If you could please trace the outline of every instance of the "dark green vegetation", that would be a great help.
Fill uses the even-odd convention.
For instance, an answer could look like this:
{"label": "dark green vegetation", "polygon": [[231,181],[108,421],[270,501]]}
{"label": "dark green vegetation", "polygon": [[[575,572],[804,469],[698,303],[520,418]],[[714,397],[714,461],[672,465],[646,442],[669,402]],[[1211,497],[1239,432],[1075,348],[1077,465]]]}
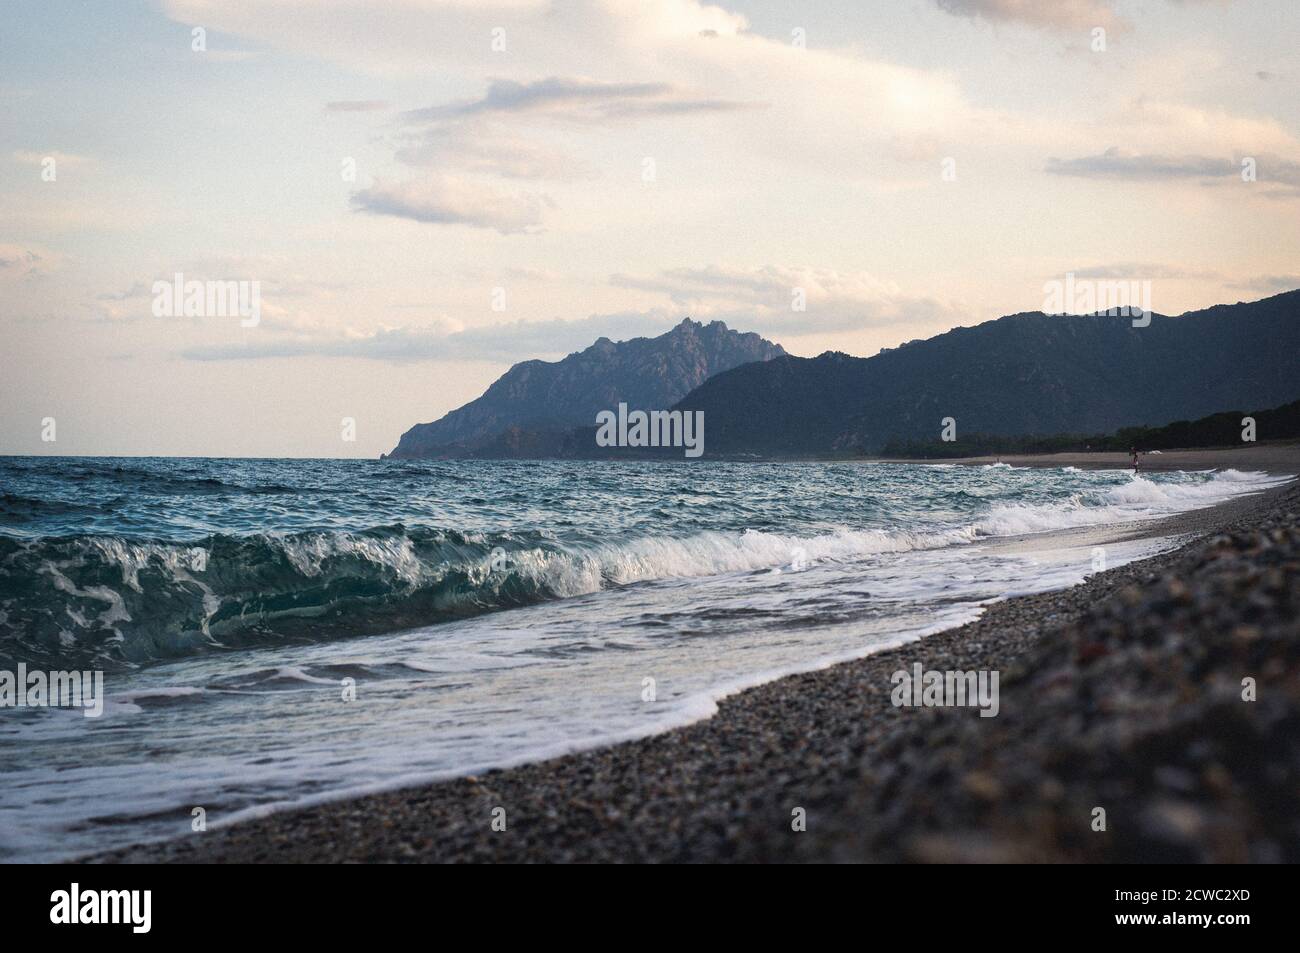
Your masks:
{"label": "dark green vegetation", "polygon": [[1099,451],[1158,450],[1238,446],[1242,444],[1243,418],[1249,416],[1256,421],[1256,438],[1261,441],[1300,438],[1300,399],[1273,409],[1252,412],[1226,411],[1191,421],[1179,421],[1160,427],[1126,427],[1108,435],[1003,436],[983,434],[962,436],[951,442],[935,441],[891,441],[881,450],[882,456],[909,459],[958,458],[1002,454],[1026,454]]}

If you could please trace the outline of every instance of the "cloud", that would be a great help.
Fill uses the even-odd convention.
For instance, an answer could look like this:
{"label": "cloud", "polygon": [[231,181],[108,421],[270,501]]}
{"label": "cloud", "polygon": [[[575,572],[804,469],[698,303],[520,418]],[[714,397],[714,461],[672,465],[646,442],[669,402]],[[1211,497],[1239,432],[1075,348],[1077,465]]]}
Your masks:
{"label": "cloud", "polygon": [[[703,320],[721,320],[737,330],[794,336],[815,335],[910,325],[937,331],[969,319],[968,312],[936,296],[906,293],[896,285],[862,272],[845,273],[823,268],[772,266],[741,268],[714,266],[669,269],[645,276],[614,275],[609,278],[613,286],[665,296],[663,303],[575,320],[518,321],[482,327],[460,328],[447,321],[435,324],[395,326],[364,333],[325,330],[304,326],[280,333],[273,324],[237,343],[199,346],[182,352],[183,358],[198,361],[310,358],[345,358],[395,362],[478,360],[504,362],[558,355],[585,348],[601,337],[616,339],[662,333],[688,315]],[[796,295],[802,300],[805,310],[796,310]]]}
{"label": "cloud", "polygon": [[670,312],[630,312],[589,316],[580,320],[521,321],[454,331],[441,326],[386,328],[363,334],[302,335],[256,338],[250,335],[243,344],[199,346],[182,352],[182,357],[196,361],[214,361],[314,357],[362,359],[397,363],[468,360],[506,362],[563,354],[588,347],[600,337],[622,338],[660,334],[674,323]]}
{"label": "cloud", "polygon": [[199,54],[202,58],[199,62],[224,63],[238,63],[256,59],[262,55],[260,51],[242,50],[215,50],[209,49]]}
{"label": "cloud", "polygon": [[[386,74],[492,76],[481,95],[406,111],[401,120],[414,129],[394,150],[404,164],[437,165],[443,173],[573,180],[626,143],[608,141],[638,119],[677,116],[711,121],[699,148],[720,163],[763,161],[788,169],[879,187],[916,184],[919,169],[967,143],[967,149],[1033,151],[1038,143],[1096,141],[1094,131],[1150,153],[1234,155],[1220,140],[1286,155],[1287,131],[1279,125],[1155,102],[1143,97],[1123,113],[1088,122],[1090,99],[1072,121],[968,102],[956,71],[910,67],[841,47],[814,44],[805,48],[751,31],[745,17],[697,0],[580,0],[560,5],[542,0],[394,0],[378,18],[364,0],[294,4],[294,16],[255,0],[163,0],[167,13],[180,21],[207,22],[228,33]],[[1118,0],[942,0],[948,13],[1068,29],[1112,23]],[[539,130],[571,138],[603,136],[603,142],[542,140]],[[505,29],[506,50],[495,52],[491,45],[495,27]]]}
{"label": "cloud", "polygon": [[[1113,30],[1125,29],[1130,24],[1115,13],[1116,0],[934,0],[938,7],[950,14],[999,22],[1018,22],[1035,27],[1056,30],[1075,30],[1102,27]],[[1176,6],[1216,3],[1224,4],[1232,0],[1170,0]]]}
{"label": "cloud", "polygon": [[1283,274],[1279,275],[1263,275],[1250,278],[1237,282],[1230,283],[1228,287],[1245,291],[1271,294],[1300,289],[1300,274]]}
{"label": "cloud", "polygon": [[953,15],[1003,22],[1018,22],[1037,27],[1062,30],[1098,27],[1115,28],[1124,24],[1114,13],[1112,0],[935,0],[939,8]]}
{"label": "cloud", "polygon": [[0,280],[17,279],[33,279],[45,276],[59,267],[63,257],[40,246],[0,243]]}
{"label": "cloud", "polygon": [[1256,182],[1276,187],[1261,192],[1266,198],[1279,199],[1300,198],[1300,163],[1270,155],[1246,156],[1230,159],[1194,154],[1163,155],[1128,152],[1112,146],[1100,154],[1067,159],[1049,158],[1045,166],[1045,172],[1055,175],[1117,181],[1148,182],[1195,180],[1206,186],[1219,186],[1232,183],[1254,184],[1242,178],[1248,159],[1253,163]]}
{"label": "cloud", "polygon": [[495,229],[505,234],[538,230],[545,210],[556,205],[547,195],[502,186],[497,179],[568,181],[593,178],[596,172],[583,161],[530,131],[521,130],[517,119],[524,116],[535,124],[562,121],[604,125],[617,120],[752,108],[755,104],[687,94],[668,83],[618,83],[556,76],[533,82],[493,81],[479,99],[406,111],[400,117],[409,126],[418,127],[399,136],[395,159],[409,165],[437,168],[434,174],[397,183],[378,183],[352,196],[357,210],[400,217],[428,224],[458,224]]}
{"label": "cloud", "polygon": [[423,223],[464,225],[494,229],[504,234],[534,231],[541,225],[543,209],[553,204],[546,196],[498,188],[492,185],[449,175],[433,174],[424,178],[386,184],[379,182],[352,195],[352,203],[356,210],[373,214],[393,216]]}
{"label": "cloud", "polygon": [[746,330],[798,335],[863,330],[916,321],[928,324],[945,321],[955,323],[968,317],[961,307],[932,295],[907,293],[895,284],[863,272],[839,272],[828,268],[768,266],[746,269],[717,266],[669,269],[650,276],[613,274],[609,281],[616,286],[665,294],[676,309],[701,318],[718,319]]}
{"label": "cloud", "polygon": [[692,96],[667,83],[614,83],[582,78],[554,76],[534,82],[492,81],[485,96],[475,100],[408,111],[403,118],[415,122],[435,121],[457,117],[526,113],[543,113],[576,121],[594,122],[659,115],[677,115],[694,112],[720,112],[754,108],[762,104],[708,97]]}
{"label": "cloud", "polygon": [[0,269],[16,272],[26,272],[35,268],[41,262],[41,256],[28,248],[19,245],[0,245]]}
{"label": "cloud", "polygon": [[453,169],[462,174],[486,175],[510,179],[568,181],[594,177],[595,171],[590,165],[563,150],[492,123],[449,123],[411,135],[396,149],[395,158],[405,164],[415,166],[435,166],[444,170]]}
{"label": "cloud", "polygon": [[[450,68],[468,74],[482,71],[485,61],[492,63],[497,76],[542,59],[557,69],[564,64],[588,73],[602,63],[617,71],[624,57],[610,63],[611,47],[635,51],[647,43],[654,46],[686,37],[704,44],[703,31],[732,37],[747,26],[744,17],[694,0],[662,0],[651,5],[640,0],[579,0],[560,4],[545,0],[389,0],[378,12],[373,0],[323,0],[268,3],[263,0],[159,0],[165,13],[178,23],[199,24],[229,34],[384,75]],[[503,29],[506,48],[498,52],[492,48],[495,28]]]}
{"label": "cloud", "polygon": [[1045,172],[1056,175],[1137,181],[1218,177],[1240,173],[1241,166],[1228,159],[1191,155],[1169,156],[1141,154],[1126,151],[1111,146],[1101,154],[1068,159],[1049,158],[1045,166]]}
{"label": "cloud", "polygon": [[31,151],[16,151],[11,154],[14,161],[28,165],[43,165],[46,159],[54,159],[57,166],[63,166],[74,167],[86,164],[92,161],[89,157],[56,151],[41,152]]}
{"label": "cloud", "polygon": [[408,128],[399,134],[395,158],[406,165],[435,166],[444,172],[516,179],[543,179],[561,182],[595,178],[594,168],[571,152],[546,140],[538,128],[565,122],[606,127],[612,122],[753,108],[759,104],[690,95],[667,83],[613,83],[581,78],[555,76],[534,82],[492,81],[481,98],[402,112],[401,119]]}
{"label": "cloud", "polygon": [[[295,271],[288,260],[276,255],[216,255],[168,262],[146,273],[137,272],[125,277],[118,286],[87,297],[89,319],[95,321],[135,322],[157,320],[152,312],[155,282],[172,283],[179,272],[186,281],[248,281],[257,283],[261,305],[261,329],[303,332],[316,328],[319,323],[311,312],[351,286],[349,282],[336,278],[320,279]],[[290,313],[288,305],[300,309]],[[194,318],[194,324],[204,319]]]}
{"label": "cloud", "polygon": [[[822,175],[839,173],[855,180],[915,177],[917,159],[933,159],[941,142],[989,138],[1000,133],[1023,144],[1024,126],[1009,129],[997,110],[970,108],[953,73],[909,67],[826,46],[803,48],[749,31],[745,17],[696,0],[590,0],[561,4],[532,0],[394,0],[379,18],[363,0],[339,0],[296,7],[292,19],[251,0],[228,0],[216,6],[198,0],[166,0],[164,9],[175,19],[209,22],[225,32],[377,72],[433,76],[492,76],[482,96],[410,110],[401,116],[408,127],[504,122],[494,128],[434,132],[432,147],[422,151],[418,136],[407,136],[400,159],[406,163],[459,158],[436,151],[450,139],[476,144],[460,151],[492,154],[486,162],[508,168],[505,152],[490,145],[502,131],[533,142],[549,156],[545,163],[529,162],[514,177],[542,177],[558,153],[596,162],[627,143],[608,141],[641,121],[708,120],[712,126],[689,136],[722,163],[755,159]],[[490,48],[494,29],[503,24],[508,48],[501,53]],[[539,142],[539,130],[584,142]],[[476,167],[452,165],[440,171],[464,175]]]}
{"label": "cloud", "polygon": [[[1190,268],[1153,263],[1118,263],[1117,264],[1090,266],[1072,269],[1072,273],[1079,279],[1122,280],[1171,280],[1222,281],[1224,276],[1217,270]],[[1052,275],[1053,279],[1061,275]]]}
{"label": "cloud", "polygon": [[390,104],[386,101],[380,100],[341,100],[327,102],[325,106],[326,111],[333,112],[369,112],[386,110],[390,108]]}
{"label": "cloud", "polygon": [[117,303],[152,297],[151,287],[143,282],[137,281],[127,288],[116,292],[106,292],[96,295],[95,300],[100,302]]}

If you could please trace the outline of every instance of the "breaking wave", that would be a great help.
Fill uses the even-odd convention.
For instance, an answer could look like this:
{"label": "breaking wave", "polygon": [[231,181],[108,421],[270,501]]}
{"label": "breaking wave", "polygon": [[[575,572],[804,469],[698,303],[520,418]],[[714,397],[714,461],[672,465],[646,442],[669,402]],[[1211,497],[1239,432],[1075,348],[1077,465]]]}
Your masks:
{"label": "breaking wave", "polygon": [[31,538],[0,536],[0,658],[57,668],[128,666],[222,648],[325,639],[406,628],[645,581],[773,569],[800,557],[814,563],[957,545],[985,537],[1017,535],[1155,516],[1206,505],[1271,481],[1261,475],[1228,470],[1193,482],[1157,482],[1138,476],[1117,485],[1080,492],[1054,503],[999,502],[951,529],[843,529],[809,537],[757,530],[738,532],[707,530],[677,537],[650,535],[560,543],[551,532],[477,534],[395,525],[360,531],[317,531],[287,534],[214,535],[190,541],[89,535]]}

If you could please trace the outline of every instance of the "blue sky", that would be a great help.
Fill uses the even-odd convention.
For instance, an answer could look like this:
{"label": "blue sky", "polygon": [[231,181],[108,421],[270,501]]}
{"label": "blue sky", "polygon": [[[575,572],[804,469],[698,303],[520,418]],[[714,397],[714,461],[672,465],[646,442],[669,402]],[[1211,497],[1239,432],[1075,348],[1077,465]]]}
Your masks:
{"label": "blue sky", "polygon": [[[1300,11],[1282,0],[902,0],[893,4],[580,0],[399,0],[381,7],[355,0],[162,0],[150,3],[9,3],[0,39],[0,331],[4,341],[0,452],[369,456],[391,448],[402,431],[473,398],[515,360],[558,357],[597,338],[659,333],[687,315],[761,332],[799,355],[834,348],[860,354],[1043,304],[1043,284],[1071,271],[1152,281],[1154,308],[1169,313],[1300,287],[1300,62],[1294,49]],[[225,316],[155,317],[152,284],[179,272],[197,280],[257,280],[264,309],[255,328]],[[1236,174],[1245,157],[1257,163],[1256,182]],[[40,440],[46,418],[57,420],[57,441]],[[342,441],[342,418],[355,419],[356,441]]]}

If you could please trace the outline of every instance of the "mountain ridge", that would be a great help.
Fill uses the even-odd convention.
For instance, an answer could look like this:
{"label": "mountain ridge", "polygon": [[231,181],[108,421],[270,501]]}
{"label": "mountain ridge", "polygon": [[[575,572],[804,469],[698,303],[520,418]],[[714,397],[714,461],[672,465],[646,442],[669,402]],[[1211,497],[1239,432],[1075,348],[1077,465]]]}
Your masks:
{"label": "mountain ridge", "polygon": [[[1251,302],[1219,304],[1173,317],[1154,313],[1146,327],[1133,327],[1131,317],[1020,312],[897,346],[864,358],[830,350],[810,359],[787,354],[775,344],[763,359],[739,362],[710,374],[677,400],[643,404],[645,393],[606,378],[572,424],[538,412],[526,420],[512,420],[469,446],[441,446],[444,455],[487,457],[680,457],[682,453],[596,447],[594,414],[623,402],[635,406],[705,413],[705,457],[870,456],[891,441],[937,439],[945,418],[954,418],[957,434],[1016,435],[1104,432],[1137,425],[1154,426],[1205,416],[1233,406],[1279,406],[1300,395],[1300,289]],[[604,337],[573,357],[655,339],[642,338],[616,345]],[[518,369],[548,362],[523,362],[498,380],[484,397]],[[688,319],[668,333],[707,327]],[[474,406],[473,402],[441,419],[446,420]],[[407,445],[418,457],[419,440]],[[739,334],[714,321],[727,335]]]}
{"label": "mountain ridge", "polygon": [[478,398],[430,423],[416,425],[404,433],[388,459],[496,455],[544,455],[568,432],[592,421],[596,413],[623,402],[640,409],[667,409],[708,378],[740,364],[785,355],[785,350],[755,333],[734,331],[719,320],[704,324],[688,317],[661,335],[616,342],[603,336],[587,347],[558,361],[529,360],[515,364]]}
{"label": "mountain ridge", "polygon": [[961,327],[863,359],[830,351],[813,358],[786,356],[761,367],[743,366],[715,376],[680,401],[679,409],[705,412],[708,453],[789,456],[829,453],[871,454],[891,440],[938,438],[944,417],[955,418],[957,433],[1018,434],[1105,432],[1132,425],[1155,425],[1204,416],[1232,406],[1278,406],[1300,394],[1300,290],[1248,303],[1222,304],[1172,317],[1153,313],[1149,327],[1132,327],[1132,318],[1103,315],[1051,315],[1024,311],[969,327]]}

